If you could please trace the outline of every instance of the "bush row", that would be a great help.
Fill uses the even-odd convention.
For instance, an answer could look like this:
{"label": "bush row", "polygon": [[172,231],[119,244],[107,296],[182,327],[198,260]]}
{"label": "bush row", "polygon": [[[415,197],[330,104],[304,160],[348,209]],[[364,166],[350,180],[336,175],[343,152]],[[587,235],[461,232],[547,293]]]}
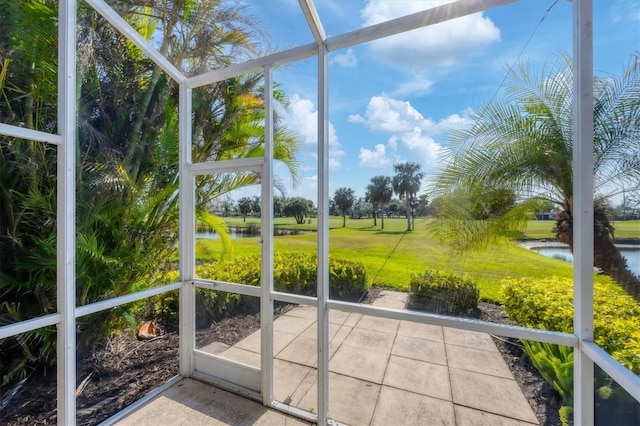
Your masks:
{"label": "bush row", "polygon": [[[273,269],[274,273],[274,291],[316,296],[317,270],[317,259],[315,255],[281,252],[274,255]],[[198,327],[203,327],[216,320],[239,311],[254,311],[258,309],[258,301],[253,298],[232,293],[198,289],[196,299],[196,318]],[[259,286],[261,281],[261,258],[257,255],[242,257],[196,266],[196,274],[199,278],[255,286]],[[366,270],[362,264],[342,259],[329,258],[329,293],[331,298],[346,299],[362,296],[367,290]],[[165,307],[166,301],[175,306],[178,300],[161,301],[157,309],[162,312],[177,311],[177,306]]]}
{"label": "bush row", "polygon": [[[504,280],[502,288],[504,308],[510,319],[522,326],[569,333],[573,333],[573,282],[569,279],[554,278],[542,280]],[[640,306],[618,286],[612,283],[594,283],[594,341],[608,353],[636,374],[640,374]],[[573,349],[536,342],[525,342],[525,349],[535,367],[539,370],[541,374],[561,395],[566,405],[561,411],[561,417],[564,423],[568,422],[568,413],[571,409],[573,392]],[[603,405],[615,405],[617,413],[624,415],[623,411],[637,412],[636,403],[603,372],[597,368],[596,377],[596,403]]]}

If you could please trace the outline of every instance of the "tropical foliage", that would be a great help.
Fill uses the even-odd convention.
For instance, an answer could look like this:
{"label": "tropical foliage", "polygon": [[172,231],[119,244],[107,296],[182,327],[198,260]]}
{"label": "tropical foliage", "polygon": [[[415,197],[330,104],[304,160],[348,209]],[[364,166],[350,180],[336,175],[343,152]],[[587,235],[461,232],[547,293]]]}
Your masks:
{"label": "tropical foliage", "polygon": [[350,188],[343,187],[336,190],[334,194],[333,200],[337,209],[341,214],[343,218],[343,227],[347,226],[346,225],[346,217],[350,212],[353,207],[356,200],[354,190]]}
{"label": "tropical foliage", "polygon": [[[506,80],[504,98],[494,101],[475,111],[472,116],[474,123],[469,129],[451,133],[452,153],[447,165],[438,176],[435,193],[439,197],[448,197],[450,205],[463,205],[458,209],[443,209],[436,224],[441,236],[455,236],[458,245],[464,247],[480,245],[493,237],[504,235],[511,237],[524,228],[526,218],[534,216],[541,203],[552,204],[559,207],[554,232],[559,240],[573,248],[573,178],[572,167],[573,143],[573,79],[571,58],[563,56],[537,72],[529,63],[522,63],[510,72]],[[632,274],[614,243],[614,228],[609,217],[607,201],[625,188],[637,188],[640,179],[640,61],[634,56],[621,76],[595,77],[594,82],[594,187],[595,195],[594,214],[595,248],[594,265],[612,277],[636,300],[640,302],[640,279]],[[490,199],[501,193],[516,193],[516,199],[485,216],[470,215],[479,199]]]}
{"label": "tropical foliage", "polygon": [[[78,55],[77,274],[77,305],[84,305],[162,283],[176,251],[178,207],[178,87],[162,71],[84,2],[78,15]],[[0,136],[0,202],[0,260],[3,266],[0,278],[0,325],[56,311],[56,149],[43,144]],[[110,1],[111,6],[188,76],[224,66],[260,53],[265,46],[256,27],[240,4],[191,0],[146,2],[146,7],[127,0]],[[0,2],[0,114],[1,122],[56,133],[57,29],[57,6],[55,1]],[[262,156],[264,149],[264,97],[261,74],[250,74],[193,91],[193,162]],[[238,188],[259,183],[260,175],[252,171],[233,174],[207,175],[196,180],[197,220],[225,235],[224,224],[205,210],[214,200]],[[55,335],[45,329],[1,342],[2,360],[15,357],[40,362],[53,358]],[[295,136],[281,125],[276,115],[274,156],[288,166],[295,183],[299,166],[294,157],[299,144]],[[112,315],[123,312],[105,312],[80,319],[78,340],[80,357],[96,337],[108,329]],[[278,91],[274,97],[286,107],[287,97]],[[9,371],[3,364],[0,375]]]}
{"label": "tropical foliage", "polygon": [[407,162],[394,165],[395,174],[392,180],[392,186],[394,191],[398,195],[400,199],[405,201],[405,213],[407,220],[407,231],[411,231],[412,229],[411,217],[412,207],[416,200],[417,193],[420,189],[421,181],[425,174],[421,171],[421,167],[418,163]]}
{"label": "tropical foliage", "polygon": [[[387,176],[374,176],[371,181],[366,190],[365,200],[371,204],[373,209],[374,226],[378,226],[376,219],[378,210],[383,209],[386,204],[390,202],[393,195],[393,189],[391,186],[391,178]],[[384,229],[384,212],[381,213],[381,229]]]}

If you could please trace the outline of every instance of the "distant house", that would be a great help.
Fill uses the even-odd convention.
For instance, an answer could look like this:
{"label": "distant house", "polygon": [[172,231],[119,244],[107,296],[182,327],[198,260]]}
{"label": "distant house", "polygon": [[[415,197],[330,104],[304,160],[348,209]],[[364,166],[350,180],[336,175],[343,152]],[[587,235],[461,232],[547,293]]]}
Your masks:
{"label": "distant house", "polygon": [[536,216],[536,220],[555,220],[557,215],[556,212],[545,212],[543,213],[537,213]]}

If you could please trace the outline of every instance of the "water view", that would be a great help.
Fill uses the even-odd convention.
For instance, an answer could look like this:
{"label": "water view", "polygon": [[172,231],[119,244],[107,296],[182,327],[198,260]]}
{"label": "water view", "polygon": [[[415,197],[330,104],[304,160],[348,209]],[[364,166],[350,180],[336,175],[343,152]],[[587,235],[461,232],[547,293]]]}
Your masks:
{"label": "water view", "polygon": [[[535,247],[530,250],[538,252],[538,253],[548,257],[563,260],[572,263],[573,261],[573,256],[569,248],[563,247]],[[620,251],[622,255],[626,258],[629,269],[637,275],[640,275],[640,247],[636,248],[621,248]]]}

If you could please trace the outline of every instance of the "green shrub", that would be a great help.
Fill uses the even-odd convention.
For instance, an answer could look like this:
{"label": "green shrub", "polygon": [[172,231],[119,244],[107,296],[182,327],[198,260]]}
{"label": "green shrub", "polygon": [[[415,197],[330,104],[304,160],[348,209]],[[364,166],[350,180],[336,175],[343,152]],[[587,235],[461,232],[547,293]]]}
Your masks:
{"label": "green shrub", "polygon": [[412,274],[410,284],[410,296],[413,303],[422,303],[435,304],[442,313],[462,313],[471,311],[476,308],[479,301],[479,291],[476,285],[464,277],[454,274],[431,270],[418,274]]}
{"label": "green shrub", "polygon": [[[510,319],[522,326],[569,333],[573,333],[573,284],[570,279],[553,277],[545,280],[504,280],[502,288],[504,308]],[[640,374],[640,306],[618,286],[613,283],[594,283],[594,341],[614,358],[620,362],[636,374]],[[525,342],[525,350],[540,373],[561,395],[566,405],[561,413],[566,419],[571,409],[572,402],[573,360],[573,349],[565,347],[535,342]],[[596,404],[608,404],[612,403],[621,407],[637,404],[629,395],[625,393],[601,370],[597,369],[595,377],[596,385]]]}
{"label": "green shrub", "polygon": [[[279,252],[274,255],[274,291],[316,296],[317,260],[313,255],[288,252]],[[254,298],[230,293],[200,289],[196,290],[196,323],[200,327],[239,311],[257,311],[259,302]],[[261,257],[257,256],[242,257],[196,266],[196,276],[206,279],[256,286],[260,286]],[[360,296],[367,290],[366,271],[362,264],[342,259],[331,259],[329,261],[329,289],[331,297],[343,299]],[[159,313],[168,311],[166,303],[170,303],[177,308],[177,300],[159,297],[156,309]]]}

